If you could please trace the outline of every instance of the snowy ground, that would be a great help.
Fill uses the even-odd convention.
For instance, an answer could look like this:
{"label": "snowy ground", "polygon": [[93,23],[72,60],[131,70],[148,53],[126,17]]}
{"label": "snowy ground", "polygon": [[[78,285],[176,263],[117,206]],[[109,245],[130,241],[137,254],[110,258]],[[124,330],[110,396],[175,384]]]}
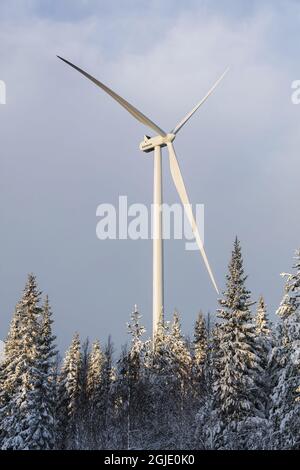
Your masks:
{"label": "snowy ground", "polygon": [[3,341],[0,340],[0,360],[1,362],[4,358],[4,345]]}

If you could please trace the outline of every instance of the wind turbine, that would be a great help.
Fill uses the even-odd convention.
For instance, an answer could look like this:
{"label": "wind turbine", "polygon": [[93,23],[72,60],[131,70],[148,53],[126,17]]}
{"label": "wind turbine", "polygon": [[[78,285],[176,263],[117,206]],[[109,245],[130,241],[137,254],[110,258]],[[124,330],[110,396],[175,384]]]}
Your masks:
{"label": "wind turbine", "polygon": [[208,261],[191,207],[183,179],[174,149],[173,142],[177,134],[198,109],[207,99],[215,89],[224,77],[228,71],[228,68],[215,83],[204,97],[177,125],[170,133],[166,132],[141,112],[101,82],[77,66],[62,57],[58,56],[57,57],[75,69],[102,89],[114,99],[134,117],[157,134],[153,137],[145,136],[139,147],[141,151],[148,153],[154,151],[154,184],[153,219],[153,340],[155,337],[159,321],[163,314],[164,296],[163,244],[162,231],[162,169],[161,148],[167,147],[169,155],[169,164],[172,177],[181,201],[183,205],[189,222],[212,283],[217,293],[219,293],[218,288]]}

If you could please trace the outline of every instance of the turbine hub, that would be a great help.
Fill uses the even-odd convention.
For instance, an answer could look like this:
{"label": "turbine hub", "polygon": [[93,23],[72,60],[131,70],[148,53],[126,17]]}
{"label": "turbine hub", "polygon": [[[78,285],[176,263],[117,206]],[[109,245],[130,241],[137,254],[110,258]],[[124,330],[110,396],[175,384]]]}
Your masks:
{"label": "turbine hub", "polygon": [[159,135],[154,137],[144,136],[144,140],[141,142],[139,146],[140,150],[147,153],[153,151],[156,146],[164,147],[175,139],[176,135],[172,133],[170,133],[165,136],[164,137]]}

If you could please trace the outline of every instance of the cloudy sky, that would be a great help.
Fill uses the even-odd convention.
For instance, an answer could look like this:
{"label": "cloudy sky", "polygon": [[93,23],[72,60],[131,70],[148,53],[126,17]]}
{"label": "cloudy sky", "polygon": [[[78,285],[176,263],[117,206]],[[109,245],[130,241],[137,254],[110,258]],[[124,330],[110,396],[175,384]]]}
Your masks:
{"label": "cloudy sky", "polygon": [[[134,304],[138,304],[149,332],[151,327],[152,251],[151,241],[99,241],[96,237],[96,208],[101,202],[117,204],[119,195],[127,195],[129,203],[152,204],[152,156],[139,152],[138,145],[146,129],[101,91],[56,58],[58,53],[84,68],[125,97],[166,130],[171,129],[202,96],[229,64],[230,72],[215,93],[177,137],[176,148],[192,203],[205,203],[205,242],[207,252],[219,285],[223,288],[234,236],[238,235],[242,244],[249,287],[255,300],[262,292],[273,316],[282,295],[283,283],[279,273],[290,269],[294,250],[299,246],[300,107],[291,103],[291,83],[300,77],[299,54],[300,4],[296,1],[253,1],[231,0],[227,1],[125,0],[104,1],[86,0],[0,0],[0,77],[7,85],[7,105],[0,105],[0,212],[1,216],[0,311],[0,338],[5,337],[13,309],[22,291],[28,272],[34,272],[43,291],[49,294],[55,316],[55,325],[60,347],[65,348],[76,330],[84,337],[105,339],[111,333],[117,346],[127,340],[125,322]],[[198,252],[185,252],[183,240],[165,243],[165,303],[167,318],[176,307],[182,315],[184,331],[189,333],[198,310],[215,312],[217,299]],[[164,196],[167,203],[179,202],[168,169],[164,163]]]}

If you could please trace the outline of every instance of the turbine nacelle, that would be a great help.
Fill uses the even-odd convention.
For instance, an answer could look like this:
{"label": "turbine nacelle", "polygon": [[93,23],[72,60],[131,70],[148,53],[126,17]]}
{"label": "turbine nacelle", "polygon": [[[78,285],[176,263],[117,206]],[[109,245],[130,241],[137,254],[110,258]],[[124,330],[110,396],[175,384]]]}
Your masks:
{"label": "turbine nacelle", "polygon": [[154,137],[150,137],[146,135],[144,136],[144,140],[140,143],[139,147],[141,151],[143,151],[147,153],[153,151],[155,147],[159,146],[160,147],[164,147],[168,145],[166,144],[173,142],[176,136],[175,134],[171,133],[170,133],[165,136],[164,137],[159,135],[158,135]]}

